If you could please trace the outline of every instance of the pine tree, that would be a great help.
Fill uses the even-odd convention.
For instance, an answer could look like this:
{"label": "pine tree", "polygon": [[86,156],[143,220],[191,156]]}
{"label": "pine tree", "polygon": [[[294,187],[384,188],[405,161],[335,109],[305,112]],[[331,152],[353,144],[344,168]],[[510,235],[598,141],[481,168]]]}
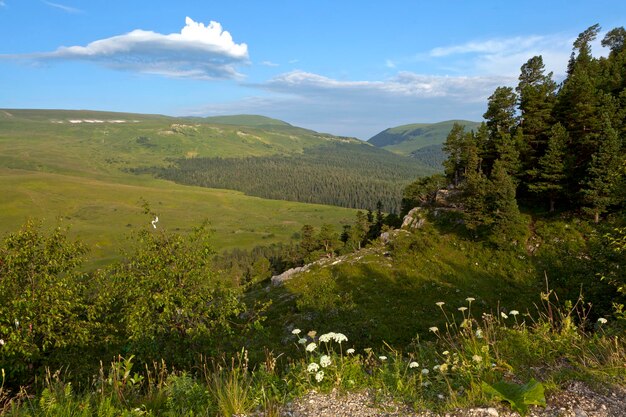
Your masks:
{"label": "pine tree", "polygon": [[555,202],[563,192],[564,188],[564,181],[566,177],[565,157],[567,149],[568,135],[564,127],[559,122],[551,128],[548,144],[548,148],[545,154],[539,159],[537,167],[529,172],[534,181],[529,186],[529,190],[548,199],[551,213],[555,210]]}
{"label": "pine tree", "polygon": [[468,162],[466,170],[465,180],[462,187],[463,192],[462,196],[463,208],[463,217],[466,228],[474,233],[475,238],[482,234],[491,223],[486,200],[489,189],[489,182],[480,169],[480,157],[478,156],[477,147],[470,147],[468,150]]}
{"label": "pine tree", "polygon": [[328,224],[323,224],[317,237],[317,241],[320,242],[326,257],[333,257],[335,252],[339,247],[340,240],[339,236],[332,225]]}
{"label": "pine tree", "polygon": [[487,110],[483,116],[486,120],[486,124],[488,132],[488,139],[485,144],[482,165],[483,170],[488,176],[491,171],[493,164],[499,157],[498,147],[508,140],[517,124],[516,111],[517,96],[511,87],[498,87],[489,98]]}
{"label": "pine tree", "polygon": [[516,185],[512,177],[507,173],[504,162],[496,159],[490,179],[490,184],[489,191],[487,195],[487,208],[493,219],[490,228],[490,232],[492,240],[498,243],[504,243],[516,235],[521,222],[520,213],[517,203],[516,196]]}
{"label": "pine tree", "polygon": [[443,163],[446,176],[454,185],[455,187],[459,185],[461,178],[461,173],[463,170],[462,161],[463,163],[463,147],[465,139],[465,126],[455,122],[443,145],[442,150],[449,156]]}
{"label": "pine tree", "polygon": [[544,152],[547,144],[550,128],[553,123],[552,113],[556,100],[557,83],[552,79],[552,73],[545,74],[545,67],[541,56],[535,56],[528,60],[521,68],[521,73],[519,77],[519,83],[516,89],[519,98],[520,124],[523,130],[524,145],[521,149],[525,170],[533,168],[537,160]]}
{"label": "pine tree", "polygon": [[609,206],[616,203],[618,192],[617,187],[623,180],[622,175],[622,167],[625,158],[622,152],[622,147],[621,140],[616,130],[612,128],[609,117],[604,114],[603,121],[603,129],[598,150],[593,154],[591,162],[588,168],[587,175],[583,182],[581,192],[585,206],[585,211],[593,215],[595,223],[599,222],[601,214],[605,213]]}

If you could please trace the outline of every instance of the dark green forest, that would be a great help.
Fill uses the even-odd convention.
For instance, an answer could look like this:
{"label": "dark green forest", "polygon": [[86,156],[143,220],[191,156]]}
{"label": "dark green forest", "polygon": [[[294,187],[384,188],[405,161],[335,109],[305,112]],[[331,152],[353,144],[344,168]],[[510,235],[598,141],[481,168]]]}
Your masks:
{"label": "dark green forest", "polygon": [[[447,181],[457,192],[458,204],[462,207],[465,224],[476,235],[490,235],[504,238],[520,226],[520,205],[539,212],[571,211],[592,219],[596,224],[606,215],[623,211],[626,200],[626,163],[624,138],[626,134],[626,31],[622,28],[612,29],[602,40],[602,45],[611,49],[608,57],[594,58],[591,53],[591,44],[601,28],[596,24],[581,33],[574,44],[565,80],[559,85],[550,73],[546,73],[542,57],[536,56],[528,60],[521,68],[517,87],[498,87],[489,98],[484,123],[475,131],[466,132],[463,126],[455,124],[442,148],[448,156],[444,164]],[[424,192],[432,194],[442,183],[435,179],[420,179],[406,190],[404,206],[409,207],[424,201]]]}
{"label": "dark green forest", "polygon": [[173,160],[171,166],[164,168],[151,168],[134,172],[149,172],[158,177],[189,185],[239,190],[247,194],[260,197],[374,210],[380,200],[384,211],[397,212],[400,206],[403,188],[416,177],[437,171],[425,167],[413,159],[398,156],[365,144],[341,143],[309,149],[298,155],[280,155],[265,157],[227,158],[195,158]]}

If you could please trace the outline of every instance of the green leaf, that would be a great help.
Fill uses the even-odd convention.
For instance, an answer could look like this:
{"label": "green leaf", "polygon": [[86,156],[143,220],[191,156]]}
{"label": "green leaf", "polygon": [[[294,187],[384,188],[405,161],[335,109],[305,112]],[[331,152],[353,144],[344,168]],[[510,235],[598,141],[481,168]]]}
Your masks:
{"label": "green leaf", "polygon": [[545,407],[546,403],[543,384],[537,381],[533,378],[526,384],[522,385],[513,383],[509,383],[502,381],[492,385],[482,382],[482,388],[485,393],[492,396],[508,402],[513,410],[519,412],[522,416],[527,413],[529,405],[536,405]]}

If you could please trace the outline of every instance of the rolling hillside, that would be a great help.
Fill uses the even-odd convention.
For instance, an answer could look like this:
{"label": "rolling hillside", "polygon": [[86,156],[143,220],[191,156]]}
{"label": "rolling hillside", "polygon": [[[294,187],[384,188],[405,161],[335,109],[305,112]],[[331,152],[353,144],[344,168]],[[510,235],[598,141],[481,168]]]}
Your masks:
{"label": "rolling hillside", "polygon": [[[206,218],[213,224],[219,248],[248,247],[286,240],[306,223],[319,226],[324,223],[334,223],[338,229],[353,218],[354,211],[337,207],[268,200],[243,195],[239,192],[181,185],[135,172],[142,170],[172,167],[173,161],[195,161],[204,158],[221,158],[226,161],[261,158],[281,158],[285,161],[313,153],[318,159],[325,148],[343,156],[340,163],[352,158],[351,175],[367,179],[358,166],[369,162],[383,163],[392,169],[405,163],[401,176],[388,179],[398,187],[427,171],[415,162],[350,138],[339,138],[291,126],[286,123],[255,116],[232,117],[229,121],[263,125],[263,127],[209,122],[196,118],[173,118],[168,116],[88,111],[1,109],[0,114],[0,226],[0,234],[15,230],[29,217],[44,219],[47,226],[65,225],[99,251],[102,259],[113,256],[123,242],[123,237],[132,227],[150,225],[150,219],[141,214],[141,201],[145,199],[160,216],[162,228],[187,230]],[[308,190],[301,200],[313,201]],[[352,157],[355,148],[367,151]],[[299,170],[301,176],[311,170]],[[236,188],[228,184],[220,188]]]}
{"label": "rolling hillside", "polygon": [[291,132],[264,130],[241,126],[217,125],[190,119],[173,118],[164,116],[85,111],[2,109],[0,115],[0,235],[16,230],[29,218],[41,219],[46,227],[70,227],[71,234],[87,242],[94,252],[92,257],[103,263],[116,256],[125,243],[125,236],[136,227],[149,227],[151,219],[142,213],[141,204],[145,199],[160,218],[159,227],[171,230],[188,230],[207,218],[215,232],[216,249],[251,246],[286,241],[305,224],[320,225],[324,223],[334,224],[339,231],[341,224],[353,221],[354,211],[337,207],[269,200],[246,196],[239,192],[186,186],[131,173],[129,168],[163,166],[169,165],[168,158],[191,158],[195,156],[234,157],[301,153],[305,148],[327,143],[331,138],[311,132],[305,135],[297,127]]}
{"label": "rolling hillside", "polygon": [[451,120],[437,123],[421,123],[399,126],[387,129],[379,133],[368,140],[369,143],[378,147],[401,155],[410,156],[426,166],[434,169],[441,170],[441,164],[445,158],[444,154],[441,150],[441,145],[445,140],[454,123],[459,123],[465,126],[467,130],[476,129],[480,123],[463,120]]}

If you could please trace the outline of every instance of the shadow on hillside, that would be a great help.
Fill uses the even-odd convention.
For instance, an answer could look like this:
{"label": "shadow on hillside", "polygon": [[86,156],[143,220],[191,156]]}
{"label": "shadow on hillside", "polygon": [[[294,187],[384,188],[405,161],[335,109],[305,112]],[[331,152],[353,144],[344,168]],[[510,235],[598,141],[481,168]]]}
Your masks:
{"label": "shadow on hillside", "polygon": [[467,264],[450,260],[439,260],[436,265],[412,266],[399,268],[391,267],[384,258],[380,257],[381,261],[338,265],[330,269],[313,271],[296,278],[285,287],[295,302],[294,314],[290,319],[299,326],[307,326],[320,332],[332,331],[345,333],[350,338],[350,344],[359,347],[380,347],[384,341],[395,347],[405,347],[418,337],[422,339],[432,339],[433,335],[428,329],[433,325],[445,330],[446,318],[436,302],[445,301],[444,309],[449,321],[461,322],[464,318],[458,308],[468,305],[467,296],[477,299],[472,306],[473,317],[479,317],[482,312],[495,312],[498,308],[517,309],[521,311],[533,304],[528,301],[521,305],[520,300],[530,300],[537,293],[534,286],[515,280],[497,267],[490,270],[479,268],[468,268]]}

